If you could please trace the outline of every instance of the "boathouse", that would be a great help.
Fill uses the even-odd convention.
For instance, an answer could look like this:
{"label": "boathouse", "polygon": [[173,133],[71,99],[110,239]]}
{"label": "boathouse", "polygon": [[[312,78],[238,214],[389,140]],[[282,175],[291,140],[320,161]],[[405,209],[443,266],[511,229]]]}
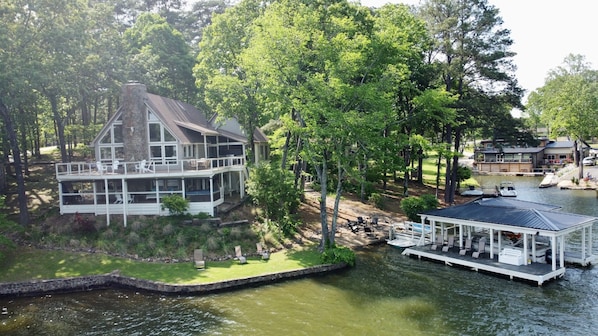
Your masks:
{"label": "boathouse", "polygon": [[592,226],[598,218],[589,216],[561,212],[559,207],[550,205],[499,197],[495,198],[480,199],[469,203],[425,212],[421,214],[422,224],[430,227],[430,244],[405,248],[403,254],[442,262],[451,266],[459,266],[474,270],[507,276],[511,279],[518,279],[536,282],[540,286],[546,281],[564,276],[566,263],[572,263],[587,267],[595,261],[596,256],[592,254]]}

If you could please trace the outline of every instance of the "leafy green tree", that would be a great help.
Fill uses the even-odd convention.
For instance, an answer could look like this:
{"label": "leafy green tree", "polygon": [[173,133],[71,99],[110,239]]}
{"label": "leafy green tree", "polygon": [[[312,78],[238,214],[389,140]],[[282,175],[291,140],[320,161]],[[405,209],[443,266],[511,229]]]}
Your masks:
{"label": "leafy green tree", "polygon": [[[512,44],[509,30],[500,27],[503,22],[496,7],[489,4],[487,0],[426,0],[418,12],[428,23],[430,31],[437,43],[430,53],[430,59],[437,63],[441,81],[447,92],[457,95],[458,99],[455,105],[457,113],[456,123],[446,124],[443,131],[445,142],[454,149],[452,157],[447,158],[446,165],[445,202],[453,203],[457,184],[458,152],[466,129],[479,126],[479,122],[491,114],[499,113],[499,118],[511,110],[506,107],[519,107],[522,94],[514,75],[514,66],[512,62],[513,53],[509,49]],[[493,108],[498,104],[505,107],[500,109]]]}
{"label": "leafy green tree", "polygon": [[[596,135],[598,127],[598,119],[596,115],[598,108],[598,71],[592,70],[582,55],[570,55],[565,58],[563,65],[551,71],[544,85],[530,95],[528,105],[530,109],[540,111],[540,120],[551,127],[551,136],[555,137],[560,135],[571,136],[578,141],[580,150],[582,149],[581,143]],[[579,178],[583,178],[583,165],[580,165]],[[582,157],[579,153],[577,162]]]}
{"label": "leafy green tree", "polygon": [[439,203],[437,198],[433,195],[423,195],[419,197],[415,196],[411,196],[403,199],[400,204],[401,209],[406,215],[410,221],[419,222],[421,221],[419,214],[427,210],[437,209]]}
{"label": "leafy green tree", "polygon": [[291,218],[296,212],[299,205],[300,191],[294,187],[294,181],[292,172],[287,170],[282,170],[279,166],[263,161],[251,168],[249,178],[247,182],[247,192],[251,197],[254,203],[263,210],[267,220],[270,220],[286,235],[294,233],[294,222]]}
{"label": "leafy green tree", "polygon": [[261,105],[262,100],[260,96],[261,84],[255,74],[248,71],[245,61],[242,57],[243,52],[247,48],[252,35],[251,27],[253,22],[264,10],[266,3],[255,0],[245,0],[232,7],[227,9],[224,13],[213,16],[211,25],[205,28],[200,47],[200,52],[197,57],[197,63],[193,70],[200,96],[206,104],[208,109],[217,112],[219,119],[236,118],[247,134],[250,149],[248,154],[249,162],[254,162],[254,129],[267,121]]}
{"label": "leafy green tree", "polygon": [[135,25],[126,31],[124,35],[130,60],[130,65],[128,78],[142,82],[147,85],[149,90],[158,94],[190,103],[196,103],[196,89],[193,74],[194,59],[189,46],[183,38],[182,34],[173,28],[162,18],[156,14],[144,13],[137,18]]}

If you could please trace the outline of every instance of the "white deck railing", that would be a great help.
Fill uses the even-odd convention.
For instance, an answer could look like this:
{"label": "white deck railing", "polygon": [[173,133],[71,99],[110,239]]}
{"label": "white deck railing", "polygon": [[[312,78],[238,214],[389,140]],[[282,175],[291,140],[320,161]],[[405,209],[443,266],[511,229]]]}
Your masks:
{"label": "white deck railing", "polygon": [[118,162],[118,165],[111,162],[101,162],[101,166],[94,162],[81,162],[59,163],[55,163],[56,177],[68,175],[84,176],[119,175],[132,175],[139,176],[140,174],[147,175],[166,173],[179,173],[210,170],[228,168],[242,168],[245,164],[245,158],[232,156],[221,158],[213,158],[191,159],[179,160],[175,163],[171,164],[157,164],[153,161],[146,161],[146,169],[141,169],[142,161],[126,162]]}

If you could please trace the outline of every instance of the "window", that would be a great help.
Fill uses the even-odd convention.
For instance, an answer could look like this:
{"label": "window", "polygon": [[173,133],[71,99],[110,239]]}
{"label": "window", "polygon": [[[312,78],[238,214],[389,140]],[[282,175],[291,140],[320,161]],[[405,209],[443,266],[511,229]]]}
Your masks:
{"label": "window", "polygon": [[149,134],[150,142],[161,142],[161,125],[157,123],[150,123],[149,126]]}
{"label": "window", "polygon": [[114,139],[113,143],[123,143],[123,136],[122,129],[122,125],[115,125],[117,124],[113,125],[113,139]]}

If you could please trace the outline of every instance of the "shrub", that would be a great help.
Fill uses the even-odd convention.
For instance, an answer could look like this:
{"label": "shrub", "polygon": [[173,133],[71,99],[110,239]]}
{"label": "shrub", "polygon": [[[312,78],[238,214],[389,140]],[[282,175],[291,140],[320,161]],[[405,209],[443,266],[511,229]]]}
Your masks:
{"label": "shrub", "polygon": [[338,247],[337,246],[328,248],[322,253],[321,258],[322,262],[326,264],[334,264],[343,262],[351,266],[355,266],[355,256],[354,252],[350,249],[346,247],[342,246]]}
{"label": "shrub", "polygon": [[382,194],[378,193],[372,193],[369,198],[369,202],[379,209],[383,209],[384,207],[384,198]]}
{"label": "shrub", "polygon": [[418,214],[424,211],[437,208],[439,203],[435,196],[431,195],[422,195],[421,197],[417,197],[413,196],[412,197],[408,197],[402,200],[400,205],[402,210],[410,221],[420,222],[420,217]]}
{"label": "shrub", "polygon": [[189,206],[189,201],[181,196],[179,195],[170,195],[164,197],[162,203],[162,209],[168,209],[171,215],[178,216],[186,214]]}

